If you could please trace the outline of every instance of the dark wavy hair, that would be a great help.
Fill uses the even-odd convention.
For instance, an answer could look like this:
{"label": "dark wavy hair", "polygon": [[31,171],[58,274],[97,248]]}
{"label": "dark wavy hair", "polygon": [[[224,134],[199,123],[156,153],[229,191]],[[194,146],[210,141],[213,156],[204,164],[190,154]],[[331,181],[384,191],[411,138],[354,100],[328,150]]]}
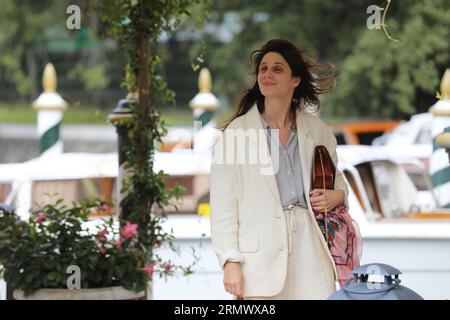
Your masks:
{"label": "dark wavy hair", "polygon": [[302,108],[312,113],[317,112],[320,108],[320,104],[319,95],[333,90],[335,85],[334,70],[333,65],[327,65],[319,64],[307,57],[307,51],[303,49],[299,49],[289,41],[282,39],[272,39],[265,44],[261,49],[254,50],[250,55],[250,59],[254,67],[255,82],[252,88],[243,91],[239,99],[235,112],[231,118],[219,126],[220,130],[225,130],[230,123],[235,119],[247,113],[252,106],[256,103],[260,113],[264,113],[264,97],[260,91],[257,79],[260,64],[265,54],[269,52],[276,52],[283,56],[291,68],[293,77],[300,77],[301,81],[294,91],[291,104],[290,113],[293,121],[291,123],[295,125],[296,110]]}

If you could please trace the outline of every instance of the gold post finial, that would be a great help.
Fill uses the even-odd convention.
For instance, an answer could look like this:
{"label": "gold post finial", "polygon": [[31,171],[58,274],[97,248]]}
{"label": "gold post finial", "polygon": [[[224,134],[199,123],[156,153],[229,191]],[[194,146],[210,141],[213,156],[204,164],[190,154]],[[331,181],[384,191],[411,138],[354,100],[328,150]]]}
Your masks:
{"label": "gold post finial", "polygon": [[446,69],[446,70],[441,80],[440,87],[440,91],[441,99],[444,100],[450,100],[450,69]]}
{"label": "gold post finial", "polygon": [[201,92],[211,92],[212,84],[212,80],[211,75],[208,69],[206,68],[202,68],[200,72],[199,77],[198,84],[200,93]]}
{"label": "gold post finial", "polygon": [[198,82],[199,91],[196,95],[189,103],[190,109],[199,109],[205,111],[216,111],[220,107],[220,103],[211,91],[212,85],[212,80],[210,72],[207,68],[202,68],[199,75]]}
{"label": "gold post finial", "polygon": [[47,63],[44,69],[42,81],[43,81],[43,84],[44,92],[56,92],[57,82],[57,77],[55,69],[52,63]]}

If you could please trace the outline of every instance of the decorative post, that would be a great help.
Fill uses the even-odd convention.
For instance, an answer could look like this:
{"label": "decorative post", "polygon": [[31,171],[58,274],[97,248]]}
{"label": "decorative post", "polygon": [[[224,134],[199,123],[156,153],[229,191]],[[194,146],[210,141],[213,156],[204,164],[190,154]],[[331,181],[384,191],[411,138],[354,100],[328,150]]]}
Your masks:
{"label": "decorative post", "polygon": [[439,147],[446,149],[446,152],[448,153],[449,161],[450,164],[450,127],[446,127],[448,128],[445,128],[444,132],[440,134],[436,137],[436,141]]}
{"label": "decorative post", "polygon": [[129,122],[132,118],[132,108],[137,108],[138,102],[138,96],[136,92],[130,92],[125,99],[119,100],[116,107],[108,117],[108,121],[115,126],[118,136],[118,147],[119,169],[119,174],[117,180],[117,200],[119,212],[120,215],[125,218],[129,215],[130,207],[127,203],[127,195],[122,192],[123,181],[127,179],[131,174],[124,167],[127,160],[126,150],[130,148],[129,127],[130,129]]}
{"label": "decorative post", "polygon": [[212,92],[211,94],[212,82],[211,74],[207,68],[202,68],[200,72],[198,82],[199,92],[189,103],[190,108],[193,109],[193,113],[195,121],[194,124],[194,149],[198,150],[202,149],[209,150],[211,140],[214,136],[214,132],[210,130],[204,130],[208,127],[212,127],[209,129],[215,130],[211,125],[214,112],[220,108],[220,102]]}
{"label": "decorative post", "polygon": [[42,81],[44,92],[33,102],[32,107],[37,110],[37,131],[40,142],[40,155],[58,154],[63,152],[63,144],[60,138],[60,125],[62,120],[63,112],[68,108],[66,101],[56,92],[57,84],[57,76],[53,64],[47,63],[44,69]]}
{"label": "decorative post", "polygon": [[440,100],[435,103],[429,110],[433,115],[432,126],[433,148],[433,152],[430,159],[430,174],[433,188],[439,207],[450,209],[450,170],[449,157],[446,152],[442,147],[449,149],[450,121],[450,69],[447,69],[442,78],[440,86],[441,92]]}
{"label": "decorative post", "polygon": [[193,114],[196,121],[201,121],[201,127],[207,124],[212,118],[213,112],[217,110],[220,106],[219,100],[211,93],[212,83],[211,74],[207,68],[202,68],[199,75],[198,85],[199,89],[199,93],[190,101],[189,105],[192,110],[193,108]]}

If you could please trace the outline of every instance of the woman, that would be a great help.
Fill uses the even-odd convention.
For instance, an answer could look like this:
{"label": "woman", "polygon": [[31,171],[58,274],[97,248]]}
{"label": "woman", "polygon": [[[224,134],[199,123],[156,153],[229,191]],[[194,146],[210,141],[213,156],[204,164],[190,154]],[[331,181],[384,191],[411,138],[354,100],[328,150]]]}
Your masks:
{"label": "woman", "polygon": [[333,78],[317,78],[311,73],[321,67],[304,59],[302,52],[286,40],[274,39],[252,53],[256,77],[254,86],[243,93],[238,104],[237,111],[222,129],[222,133],[213,150],[210,193],[212,246],[224,271],[224,289],[239,299],[325,299],[335,291],[336,267],[314,217],[314,211],[321,212],[347,202],[347,188],[340,172],[336,173],[335,190],[310,190],[313,154],[315,145],[325,145],[337,165],[336,139],[327,126],[317,117],[309,114],[306,109],[319,109],[320,103],[317,95],[330,90]]}

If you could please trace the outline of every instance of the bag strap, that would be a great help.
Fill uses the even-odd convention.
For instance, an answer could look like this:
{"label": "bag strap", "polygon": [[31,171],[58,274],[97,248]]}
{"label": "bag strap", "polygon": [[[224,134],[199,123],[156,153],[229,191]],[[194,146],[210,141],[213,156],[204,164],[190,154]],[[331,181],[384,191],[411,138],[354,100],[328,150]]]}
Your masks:
{"label": "bag strap", "polygon": [[[323,182],[322,186],[323,192],[326,188],[326,180],[325,165],[331,168],[332,174],[332,185],[334,190],[334,188],[336,169],[327,149],[324,145],[319,145],[315,147],[315,162],[318,156],[320,163],[320,170],[321,168]],[[328,232],[327,217],[328,211],[325,206],[324,215],[325,238],[328,243]],[[313,165],[316,166],[316,164]]]}
{"label": "bag strap", "polygon": [[[332,176],[331,175],[332,183],[332,188],[334,189],[335,178],[336,174],[336,168],[333,162],[327,149],[324,145],[319,145],[315,147],[314,156],[313,170],[312,171],[313,177],[312,181],[315,182],[316,178],[315,172],[320,162],[321,167],[319,169],[322,174],[324,174],[325,170],[324,168],[328,168],[327,167],[331,168],[331,172]],[[322,186],[323,190],[327,187],[325,182]]]}
{"label": "bag strap", "polygon": [[[325,187],[326,183],[325,178],[325,170],[323,161],[323,157],[320,148],[319,150],[319,155],[321,163],[322,174],[323,182],[323,191],[325,191]],[[325,239],[328,244],[328,237],[327,218],[327,209],[325,205],[324,216],[325,234]],[[334,176],[333,178],[333,185],[334,183]]]}

